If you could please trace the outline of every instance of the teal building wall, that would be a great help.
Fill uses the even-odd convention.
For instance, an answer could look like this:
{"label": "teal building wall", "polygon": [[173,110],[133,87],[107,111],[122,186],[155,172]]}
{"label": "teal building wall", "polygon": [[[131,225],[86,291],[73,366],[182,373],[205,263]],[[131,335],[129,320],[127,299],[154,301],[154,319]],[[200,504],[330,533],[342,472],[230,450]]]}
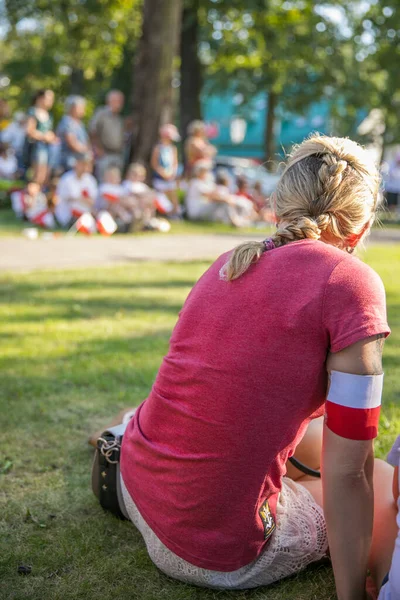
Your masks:
{"label": "teal building wall", "polygon": [[[243,105],[243,99],[239,94],[227,93],[219,95],[210,95],[204,94],[202,98],[203,118],[208,123],[215,123],[218,127],[218,135],[212,141],[218,148],[219,154],[224,155],[263,159],[264,155],[264,145],[267,99],[266,95],[258,95],[248,105]],[[283,156],[283,149],[300,142],[313,131],[328,134],[332,133],[331,104],[327,99],[313,104],[301,115],[286,113],[278,107],[275,131],[275,145],[278,152]],[[245,137],[242,142],[235,145],[232,141],[230,131],[232,121],[235,117],[242,118],[247,122]]]}

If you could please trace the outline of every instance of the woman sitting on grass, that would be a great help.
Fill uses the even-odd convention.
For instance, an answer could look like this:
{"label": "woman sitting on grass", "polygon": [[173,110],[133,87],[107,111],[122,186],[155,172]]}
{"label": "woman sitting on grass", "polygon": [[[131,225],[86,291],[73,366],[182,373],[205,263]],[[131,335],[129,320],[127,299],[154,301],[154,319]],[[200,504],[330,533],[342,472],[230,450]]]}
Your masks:
{"label": "woman sitting on grass", "polygon": [[[388,335],[384,288],[378,274],[351,254],[373,224],[378,204],[379,175],[364,150],[351,140],[314,136],[294,150],[273,196],[278,224],[276,234],[264,242],[249,242],[220,257],[195,285],[182,310],[170,342],[170,346],[148,398],[139,407],[127,425],[121,452],[122,489],[126,512],[142,534],[152,561],[165,573],[183,581],[214,588],[241,589],[270,584],[295,573],[326,556],[329,548],[339,600],[366,599],[366,576],[369,568],[378,587],[389,570],[395,535],[395,507],[391,493],[392,466],[373,458],[373,439],[377,434],[381,391],[383,338]],[[294,454],[315,469],[320,466],[323,427],[322,480],[307,476],[287,462]]]}

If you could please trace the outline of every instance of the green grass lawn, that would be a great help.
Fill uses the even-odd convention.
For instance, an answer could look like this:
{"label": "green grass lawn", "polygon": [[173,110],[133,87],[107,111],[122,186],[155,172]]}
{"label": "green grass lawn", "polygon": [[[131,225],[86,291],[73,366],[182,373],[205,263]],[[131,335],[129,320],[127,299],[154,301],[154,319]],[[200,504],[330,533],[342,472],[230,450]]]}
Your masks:
{"label": "green grass lawn", "polygon": [[[170,234],[192,234],[215,233],[234,233],[240,231],[240,233],[258,233],[262,232],[261,235],[265,233],[272,232],[274,227],[266,225],[260,229],[256,227],[249,227],[238,230],[230,225],[220,223],[198,222],[191,222],[184,220],[182,221],[171,221],[171,229]],[[24,228],[33,226],[27,222],[17,219],[11,209],[0,209],[0,237],[20,234]],[[147,235],[147,232],[143,232],[135,235]]]}
{"label": "green grass lawn", "polygon": [[[239,230],[230,225],[219,223],[195,222],[184,221],[171,221],[171,229],[169,234],[188,234],[219,233],[230,234],[239,233],[243,234],[250,233],[262,235],[266,235],[270,234],[275,230],[274,226],[265,225],[261,229],[257,227],[247,227]],[[0,237],[20,235],[23,229],[31,226],[28,222],[17,219],[11,209],[6,209],[2,208],[0,211]],[[400,225],[392,221],[384,220],[384,228],[398,228]],[[148,235],[147,231],[142,233],[136,233],[133,235]]]}
{"label": "green grass lawn", "polygon": [[[53,271],[1,276],[1,319],[0,334],[2,339],[0,399],[3,425],[0,446],[0,597],[5,600],[160,600],[260,600],[327,600],[335,597],[332,574],[328,566],[315,566],[298,576],[271,587],[248,592],[234,593],[216,592],[188,586],[168,579],[154,567],[148,557],[139,533],[128,522],[120,522],[102,511],[90,490],[90,469],[93,451],[86,443],[87,436],[123,407],[137,404],[147,395],[164,353],[179,310],[191,287],[207,266],[204,262],[178,265],[147,263],[126,266],[61,272]],[[398,350],[400,339],[400,245],[370,248],[366,259],[383,277],[387,291],[390,323],[394,332],[385,347],[385,402],[377,451],[383,457],[400,428],[400,356]],[[17,575],[17,566],[32,565],[31,575]]]}

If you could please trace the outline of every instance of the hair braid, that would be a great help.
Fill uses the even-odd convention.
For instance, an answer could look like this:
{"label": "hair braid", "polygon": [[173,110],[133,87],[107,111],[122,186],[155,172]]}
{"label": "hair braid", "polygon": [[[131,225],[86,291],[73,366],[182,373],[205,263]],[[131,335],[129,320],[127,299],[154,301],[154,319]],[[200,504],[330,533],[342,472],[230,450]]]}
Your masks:
{"label": "hair braid", "polygon": [[341,184],[346,170],[349,166],[346,160],[343,160],[332,154],[325,154],[322,158],[322,164],[318,173],[318,176],[325,194],[328,196],[335,193]]}
{"label": "hair braid", "polygon": [[[272,239],[276,247],[301,239],[321,239],[347,251],[353,251],[355,243],[372,222],[379,203],[379,173],[370,156],[356,143],[348,139],[314,135],[295,148],[279,181],[275,193],[275,210],[278,223],[278,228]],[[253,263],[257,261],[266,249],[263,244],[254,242],[239,246],[233,253],[225,269],[226,279],[235,279],[245,272]]]}
{"label": "hair braid", "polygon": [[280,226],[278,228],[274,236],[272,236],[276,246],[284,245],[286,243],[292,241],[304,239],[319,239],[321,235],[321,230],[316,220],[308,216],[304,216],[289,223],[284,223]]}

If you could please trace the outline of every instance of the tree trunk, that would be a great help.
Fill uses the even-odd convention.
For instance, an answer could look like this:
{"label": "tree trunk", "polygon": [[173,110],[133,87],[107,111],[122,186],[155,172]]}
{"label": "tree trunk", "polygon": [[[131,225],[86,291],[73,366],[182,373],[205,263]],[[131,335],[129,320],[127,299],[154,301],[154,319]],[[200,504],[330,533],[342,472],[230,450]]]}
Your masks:
{"label": "tree trunk", "polygon": [[132,110],[133,125],[131,149],[131,160],[140,161],[148,166],[152,149],[157,142],[158,130],[164,115],[168,115],[169,107],[172,101],[171,84],[173,69],[173,63],[176,53],[179,38],[182,10],[182,0],[144,0],[142,34],[138,47],[134,66]]}
{"label": "tree trunk", "polygon": [[183,12],[181,36],[180,40],[181,60],[180,111],[180,130],[183,141],[187,134],[187,128],[190,122],[196,119],[202,119],[200,97],[202,86],[202,73],[201,64],[198,55],[198,16],[199,0],[192,0],[190,7],[186,7]]}
{"label": "tree trunk", "polygon": [[83,95],[85,86],[84,81],[84,74],[82,69],[76,68],[72,68],[70,80],[70,93],[74,95]]}
{"label": "tree trunk", "polygon": [[265,132],[265,155],[266,167],[268,171],[273,171],[276,162],[275,149],[275,138],[274,134],[275,118],[275,112],[278,102],[278,95],[272,91],[269,91],[267,99],[266,121]]}

